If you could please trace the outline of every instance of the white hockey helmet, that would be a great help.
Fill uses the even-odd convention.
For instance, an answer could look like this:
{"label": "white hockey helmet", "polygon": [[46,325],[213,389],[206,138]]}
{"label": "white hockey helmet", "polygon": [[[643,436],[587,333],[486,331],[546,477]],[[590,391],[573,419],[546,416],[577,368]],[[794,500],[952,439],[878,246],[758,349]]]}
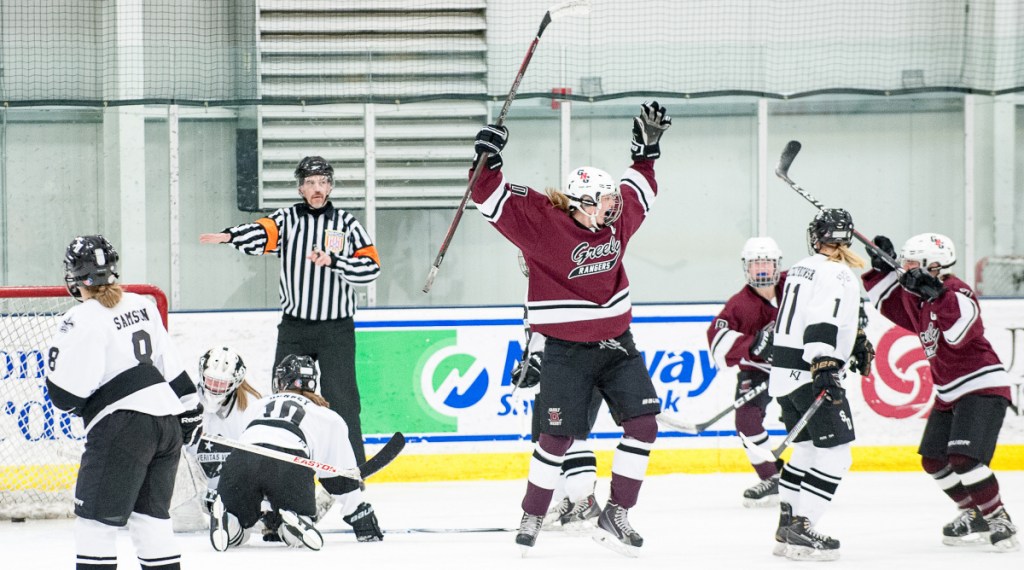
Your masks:
{"label": "white hockey helmet", "polygon": [[199,360],[199,369],[201,380],[199,387],[201,396],[208,406],[218,407],[224,404],[235,392],[245,379],[246,367],[241,357],[234,351],[227,347],[216,347],[207,351]]}
{"label": "white hockey helmet", "polygon": [[569,197],[572,207],[581,210],[589,217],[591,229],[598,230],[597,211],[591,214],[582,207],[601,206],[603,197],[612,197],[611,201],[604,213],[603,225],[607,226],[612,224],[620,217],[622,210],[622,201],[618,186],[610,175],[604,171],[593,167],[585,166],[573,170],[567,181],[565,194]]}
{"label": "white hockey helmet", "polygon": [[952,240],[945,235],[934,233],[926,233],[913,236],[905,242],[898,256],[898,262],[901,266],[905,261],[917,261],[923,270],[928,270],[932,264],[938,264],[938,275],[946,275],[951,273],[951,268],[956,262],[955,248]]}
{"label": "white hockey helmet", "polygon": [[[782,258],[782,251],[772,237],[754,237],[747,240],[741,252],[741,259],[748,284],[752,287],[771,287],[777,284],[779,280],[780,263]],[[762,271],[751,273],[751,264],[756,261],[768,261],[773,263],[773,268],[770,273]]]}

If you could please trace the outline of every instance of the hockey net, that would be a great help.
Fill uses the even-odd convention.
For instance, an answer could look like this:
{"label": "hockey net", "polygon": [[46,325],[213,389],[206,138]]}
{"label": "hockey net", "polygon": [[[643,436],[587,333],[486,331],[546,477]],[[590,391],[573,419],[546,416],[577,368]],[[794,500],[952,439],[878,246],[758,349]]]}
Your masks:
{"label": "hockey net", "polygon": [[975,267],[975,275],[976,291],[979,296],[994,297],[1024,297],[1024,256],[1008,255],[1006,256],[991,256],[985,257],[978,261]]}
{"label": "hockey net", "polygon": [[[46,371],[46,351],[63,314],[76,303],[64,286],[0,287],[0,519],[55,518],[73,516],[73,492],[84,441],[84,428],[81,419],[54,408],[45,387]],[[153,285],[122,285],[124,290],[153,297],[166,327],[168,308],[166,295]]]}

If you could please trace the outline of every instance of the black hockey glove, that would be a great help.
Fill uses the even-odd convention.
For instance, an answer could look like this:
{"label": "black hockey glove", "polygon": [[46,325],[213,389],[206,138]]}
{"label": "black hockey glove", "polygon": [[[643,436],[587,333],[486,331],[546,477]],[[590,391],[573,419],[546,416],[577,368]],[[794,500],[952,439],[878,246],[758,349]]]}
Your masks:
{"label": "black hockey glove", "polygon": [[631,153],[633,160],[650,159],[656,159],[660,157],[660,136],[672,125],[672,120],[666,113],[666,109],[655,102],[641,104],[641,114],[633,119]]}
{"label": "black hockey glove", "polygon": [[203,407],[200,402],[194,409],[185,412],[178,416],[181,427],[183,441],[184,445],[189,446],[197,444],[202,434]]}
{"label": "black hockey glove", "polygon": [[377,542],[383,540],[383,534],[380,528],[372,506],[368,503],[362,502],[352,514],[343,517],[343,520],[353,528],[357,541],[362,542]]}
{"label": "black hockey glove", "polygon": [[[877,251],[869,247],[867,249],[871,262],[872,268],[883,274],[887,274],[893,271],[895,268],[887,262],[879,255]],[[873,242],[877,247],[895,261],[896,255],[893,244],[890,239],[883,235],[878,235],[874,237]]]}
{"label": "black hockey glove", "polygon": [[827,357],[818,357],[813,362],[811,366],[811,373],[813,380],[812,386],[815,393],[820,393],[823,389],[825,392],[825,398],[835,405],[841,404],[844,398],[845,392],[840,383],[840,376],[843,363],[833,358]]}
{"label": "black hockey glove", "polygon": [[941,281],[936,277],[924,270],[918,267],[904,273],[899,279],[899,283],[908,291],[917,295],[927,302],[935,301],[942,295],[945,290]]}
{"label": "black hockey glove", "polygon": [[753,358],[758,358],[770,363],[772,362],[773,334],[773,329],[775,325],[774,320],[756,333],[749,350],[749,355]]}
{"label": "black hockey glove", "polygon": [[474,165],[478,162],[481,154],[488,153],[488,157],[486,163],[488,168],[492,170],[499,169],[502,165],[501,153],[507,142],[508,136],[508,130],[503,126],[491,125],[487,126],[480,130],[476,136],[474,147],[475,152],[474,161]]}
{"label": "black hockey glove", "polygon": [[866,335],[863,329],[858,329],[853,348],[850,360],[850,369],[862,376],[869,375],[875,355],[875,350],[872,344]]}
{"label": "black hockey glove", "polygon": [[[514,367],[511,372],[512,383],[522,389],[529,389],[539,384],[542,364],[542,354],[535,352],[529,354],[528,358],[521,359]],[[525,372],[524,369],[524,360],[525,362]]]}

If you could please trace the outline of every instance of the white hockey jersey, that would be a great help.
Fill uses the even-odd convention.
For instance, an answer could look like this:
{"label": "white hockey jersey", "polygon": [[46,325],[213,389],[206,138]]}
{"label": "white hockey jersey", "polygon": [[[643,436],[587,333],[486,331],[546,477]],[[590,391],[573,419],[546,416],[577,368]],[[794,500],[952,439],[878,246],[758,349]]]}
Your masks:
{"label": "white hockey jersey", "polygon": [[809,370],[814,359],[820,357],[832,357],[844,363],[850,358],[858,327],[858,315],[860,303],[860,283],[846,264],[830,261],[825,255],[815,254],[797,263],[789,270],[775,325],[769,388],[769,394],[774,397],[784,396],[812,380]]}
{"label": "white hockey jersey", "polygon": [[49,350],[47,385],[51,399],[57,407],[83,416],[87,431],[104,417],[117,410],[134,410],[155,416],[178,415],[196,406],[199,400],[194,385],[184,369],[154,303],[147,298],[126,291],[117,306],[108,309],[92,298],[66,311]]}
{"label": "white hockey jersey", "polygon": [[[354,453],[348,439],[348,428],[344,420],[333,410],[319,406],[304,396],[294,393],[284,392],[269,396],[252,403],[252,420],[240,438],[242,442],[256,444],[263,443],[290,450],[314,460],[328,464],[340,469],[357,467]],[[327,471],[317,471],[320,478],[336,476]]]}

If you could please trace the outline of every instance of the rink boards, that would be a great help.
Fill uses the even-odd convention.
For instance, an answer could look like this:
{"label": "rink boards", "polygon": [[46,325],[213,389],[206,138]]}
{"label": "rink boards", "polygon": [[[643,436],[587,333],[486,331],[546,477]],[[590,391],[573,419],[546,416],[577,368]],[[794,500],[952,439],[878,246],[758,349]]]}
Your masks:
{"label": "rink boards", "polygon": [[[374,479],[385,481],[516,478],[525,476],[531,446],[529,439],[532,394],[513,390],[510,371],[522,354],[522,307],[483,307],[479,308],[442,308],[364,309],[357,316],[357,367],[361,393],[363,429],[370,453],[394,431],[403,431],[410,443],[402,457]],[[854,447],[854,470],[918,470],[916,448],[934,392],[923,351],[917,339],[870,310],[868,333],[879,353],[870,376],[846,378],[858,438]],[[693,423],[706,421],[734,400],[736,369],[718,369],[707,349],[706,330],[721,304],[660,304],[634,306],[633,334],[663,405],[663,412]],[[232,345],[246,360],[250,382],[265,393],[268,389],[279,314],[275,311],[171,313],[170,328],[190,374],[200,355],[213,345]],[[747,471],[750,467],[736,437],[731,413],[698,437],[671,431],[661,432],[650,462],[650,473]],[[49,408],[41,373],[16,365],[34,359],[6,353],[8,368],[1,382],[24,382],[37,384],[29,397],[0,403],[0,457],[10,457],[4,447],[45,449],[63,438],[80,437],[80,432],[59,422],[48,427],[36,416]],[[988,300],[981,302],[988,336],[1018,383],[1024,363],[1024,301]],[[1024,470],[1024,418],[1011,411],[1006,418],[993,468]],[[603,409],[591,437],[598,452],[599,470],[607,475],[612,451],[621,433]],[[74,469],[43,462],[37,466],[0,464],[0,490],[9,489],[13,473],[31,469]],[[768,431],[780,440],[783,429],[774,403],[768,413]],[[1014,402],[1019,402],[1021,386],[1017,384]]]}

